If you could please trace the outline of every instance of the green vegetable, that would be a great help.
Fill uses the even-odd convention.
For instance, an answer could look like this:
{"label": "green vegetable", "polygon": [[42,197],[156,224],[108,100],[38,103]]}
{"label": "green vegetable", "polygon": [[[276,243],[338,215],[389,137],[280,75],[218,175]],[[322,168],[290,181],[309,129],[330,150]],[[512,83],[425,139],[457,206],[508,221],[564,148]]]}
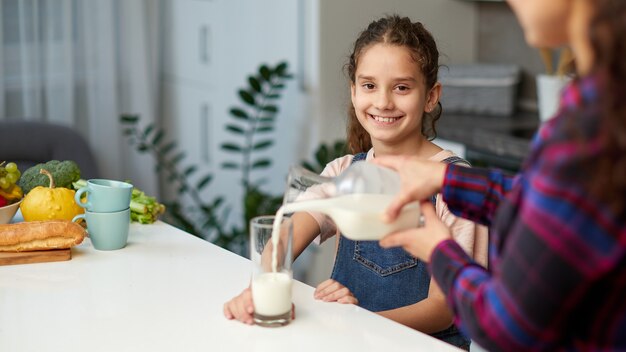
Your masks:
{"label": "green vegetable", "polygon": [[87,185],[87,180],[83,179],[80,179],[72,183],[73,189],[76,190],[80,189],[80,188],[88,186]]}
{"label": "green vegetable", "polygon": [[25,195],[37,186],[49,187],[49,181],[48,177],[40,173],[40,169],[44,169],[51,173],[57,187],[62,187],[72,189],[72,183],[80,179],[80,170],[77,164],[71,160],[62,161],[52,160],[45,163],[36,165],[23,172],[17,184],[23,189]]}
{"label": "green vegetable", "polygon": [[135,188],[133,188],[130,205],[131,215],[131,221],[143,224],[150,224],[156,221],[161,214],[165,211],[165,206],[157,202],[156,198],[145,195],[145,193]]}

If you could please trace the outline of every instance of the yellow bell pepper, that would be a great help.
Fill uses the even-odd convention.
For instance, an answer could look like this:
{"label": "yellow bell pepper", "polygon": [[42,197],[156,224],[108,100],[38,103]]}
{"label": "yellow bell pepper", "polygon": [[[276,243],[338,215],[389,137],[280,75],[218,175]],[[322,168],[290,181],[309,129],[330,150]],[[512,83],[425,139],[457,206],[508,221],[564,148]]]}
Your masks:
{"label": "yellow bell pepper", "polygon": [[22,198],[23,194],[21,187],[16,184],[15,184],[6,190],[4,190],[0,188],[0,196],[1,196],[7,200],[18,200]]}

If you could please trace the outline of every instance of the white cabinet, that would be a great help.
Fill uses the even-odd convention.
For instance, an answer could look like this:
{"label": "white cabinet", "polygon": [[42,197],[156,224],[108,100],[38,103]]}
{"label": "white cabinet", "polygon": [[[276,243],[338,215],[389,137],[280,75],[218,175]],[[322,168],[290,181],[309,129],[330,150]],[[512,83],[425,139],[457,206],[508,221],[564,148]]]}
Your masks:
{"label": "white cabinet", "polygon": [[[222,169],[220,165],[224,161],[241,156],[223,151],[219,147],[225,141],[237,140],[224,129],[231,120],[229,109],[241,104],[237,92],[240,88],[247,87],[247,77],[256,72],[261,64],[275,65],[281,61],[288,61],[291,74],[299,71],[300,59],[298,42],[301,29],[298,25],[298,0],[162,0],[163,44],[161,123],[171,138],[177,141],[188,156],[183,163],[192,163],[200,166],[197,175],[211,172],[215,175],[212,183],[201,195],[208,200],[219,195],[225,197],[226,203],[232,207],[231,221],[241,221],[241,172]],[[283,192],[288,165],[301,162],[303,152],[297,147],[298,141],[304,140],[308,130],[300,127],[307,117],[303,109],[305,98],[298,82],[300,76],[288,82],[282,99],[278,101],[280,111],[277,117],[274,135],[275,145],[266,152],[274,162],[268,171],[259,171],[259,176],[268,179],[262,189],[277,195]],[[167,180],[162,180],[163,190],[169,196],[173,191],[167,188]]]}
{"label": "white cabinet", "polygon": [[218,16],[221,11],[220,6],[223,1],[175,0],[165,0],[163,9],[164,17],[164,31],[163,35],[165,46],[163,53],[164,64],[163,69],[164,73],[168,79],[177,79],[204,86],[209,88],[216,74],[214,65],[216,44],[215,39],[215,31],[218,24]]}

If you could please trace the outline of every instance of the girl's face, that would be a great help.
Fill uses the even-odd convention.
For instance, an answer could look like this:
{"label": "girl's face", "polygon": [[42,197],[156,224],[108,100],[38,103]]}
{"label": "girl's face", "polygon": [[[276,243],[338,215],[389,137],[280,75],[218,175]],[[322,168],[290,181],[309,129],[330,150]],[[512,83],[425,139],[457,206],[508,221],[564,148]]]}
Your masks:
{"label": "girl's face", "polygon": [[419,143],[423,136],[421,132],[422,118],[424,111],[431,112],[436,105],[439,97],[440,87],[438,83],[432,90],[426,91],[424,78],[418,65],[412,58],[408,49],[404,47],[384,44],[379,43],[365,49],[358,59],[355,75],[355,82],[351,87],[351,98],[358,120],[371,137],[373,146],[383,146],[406,145],[406,143]]}
{"label": "girl's face", "polygon": [[567,32],[572,6],[572,2],[578,0],[507,0],[510,5],[513,9],[520,23],[523,28],[526,40],[529,45],[540,48],[547,47],[558,47],[568,43],[568,37]]}

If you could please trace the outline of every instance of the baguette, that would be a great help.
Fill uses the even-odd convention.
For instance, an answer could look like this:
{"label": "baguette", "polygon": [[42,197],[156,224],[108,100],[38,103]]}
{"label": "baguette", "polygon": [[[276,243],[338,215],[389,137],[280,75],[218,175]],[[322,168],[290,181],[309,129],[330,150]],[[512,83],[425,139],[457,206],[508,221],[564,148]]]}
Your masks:
{"label": "baguette", "polygon": [[82,242],[86,234],[82,226],[74,222],[61,220],[52,220],[48,221],[34,221],[0,225],[0,252],[11,252],[32,251],[69,248]]}

